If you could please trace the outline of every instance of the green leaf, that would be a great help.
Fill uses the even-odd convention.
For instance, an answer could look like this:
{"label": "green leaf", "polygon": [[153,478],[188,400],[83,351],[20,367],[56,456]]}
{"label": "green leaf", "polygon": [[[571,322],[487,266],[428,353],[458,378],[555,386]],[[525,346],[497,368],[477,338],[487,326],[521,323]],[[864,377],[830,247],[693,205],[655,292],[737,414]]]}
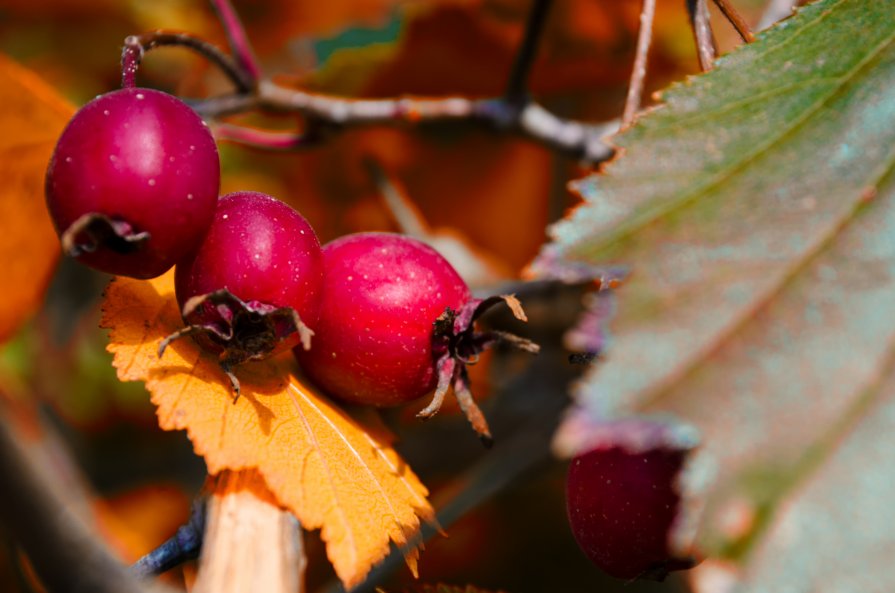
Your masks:
{"label": "green leaf", "polygon": [[[576,184],[586,203],[552,229],[553,242],[531,268],[543,272],[555,259],[631,267],[631,277],[618,292],[618,305],[607,355],[578,388],[577,402],[597,417],[615,417],[634,413],[673,412],[699,427],[718,469],[698,538],[708,552],[735,560],[743,591],[785,589],[779,584],[762,588],[774,566],[796,590],[864,590],[858,580],[832,588],[820,575],[843,574],[843,565],[885,574],[887,561],[869,567],[860,560],[895,522],[895,462],[881,463],[876,446],[892,450],[895,438],[872,414],[892,414],[895,315],[895,1],[828,0],[807,7],[751,44],[719,60],[715,70],[673,88],[663,96],[665,102],[616,139],[622,153],[604,172]],[[825,528],[795,528],[787,522],[808,513]],[[851,498],[872,504],[873,513],[855,512]],[[814,496],[824,499],[827,508],[812,507]],[[871,472],[876,479],[852,479]],[[838,467],[849,454],[853,464]],[[863,457],[853,448],[868,447]]]}

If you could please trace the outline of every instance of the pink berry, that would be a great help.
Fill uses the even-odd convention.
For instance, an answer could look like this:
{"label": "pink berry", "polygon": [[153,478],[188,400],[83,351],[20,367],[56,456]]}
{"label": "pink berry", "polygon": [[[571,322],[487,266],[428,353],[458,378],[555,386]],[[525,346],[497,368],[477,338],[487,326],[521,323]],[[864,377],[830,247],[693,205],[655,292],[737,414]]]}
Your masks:
{"label": "pink berry", "polygon": [[518,302],[511,296],[472,300],[467,285],[448,262],[432,248],[406,236],[382,233],[362,233],[343,237],[328,244],[322,249],[326,274],[323,285],[323,299],[312,348],[308,351],[296,350],[297,357],[307,375],[332,396],[351,402],[379,406],[394,406],[416,399],[435,389],[432,401],[418,416],[428,419],[438,411],[448,389],[452,389],[471,424],[486,444],[490,443],[490,433],[485,418],[472,398],[466,364],[494,342],[503,341],[532,352],[538,351],[536,344],[504,332],[476,332],[474,322],[485,310],[500,302],[507,302],[520,319],[525,319]]}
{"label": "pink berry", "polygon": [[361,233],[340,238],[326,245],[323,250],[325,268],[324,299],[312,349],[296,352],[306,373],[330,394],[347,401],[382,406],[393,406],[419,398],[433,389],[437,383],[436,356],[432,347],[434,322],[448,308],[458,310],[471,299],[468,287],[448,262],[432,248],[416,240],[401,235],[380,233]]}
{"label": "pink berry", "polygon": [[646,578],[661,580],[671,571],[691,568],[694,564],[693,558],[679,558],[669,549],[670,533],[680,509],[681,498],[677,484],[688,450],[656,449],[634,454],[620,447],[597,449],[577,456],[572,460],[567,477],[567,501],[570,524],[576,540],[588,558],[608,574],[623,579]]}
{"label": "pink berry", "polygon": [[152,89],[126,88],[103,95],[88,103],[76,113],[60,137],[50,161],[46,177],[47,204],[66,251],[87,265],[106,272],[140,278],[159,276],[197,246],[212,220],[219,190],[219,160],[216,144],[205,124],[187,105],[173,96]]}
{"label": "pink berry", "polygon": [[229,368],[246,361],[259,359],[292,347],[302,340],[308,347],[311,333],[307,327],[317,323],[322,293],[323,262],[319,241],[307,220],[289,206],[270,196],[255,192],[237,192],[221,197],[212,224],[199,248],[178,264],[175,271],[175,292],[187,327],[163,341],[160,352],[174,339],[186,334],[193,334],[203,347],[219,355],[222,366],[238,391],[238,383],[230,373]]}
{"label": "pink berry", "polygon": [[320,246],[315,232],[306,219],[288,205],[266,194],[246,191],[228,194],[220,198],[213,222],[200,247],[177,265],[176,272],[176,295],[181,308],[189,298],[225,289],[244,301],[257,301],[280,307],[288,306],[296,310],[306,324],[312,325],[316,322],[319,310],[323,275],[323,263]]}

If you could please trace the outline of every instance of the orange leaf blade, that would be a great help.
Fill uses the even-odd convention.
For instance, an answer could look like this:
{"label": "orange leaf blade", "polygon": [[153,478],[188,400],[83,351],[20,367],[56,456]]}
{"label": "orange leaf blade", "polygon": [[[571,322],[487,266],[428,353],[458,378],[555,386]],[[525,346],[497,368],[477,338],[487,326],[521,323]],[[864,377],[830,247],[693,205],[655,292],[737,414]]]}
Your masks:
{"label": "orange leaf blade", "polygon": [[[118,277],[107,290],[102,325],[110,329],[110,347],[120,380],[144,380],[158,409],[160,427],[167,430],[186,429],[197,453],[205,457],[209,472],[257,468],[280,503],[292,511],[307,529],[321,528],[330,560],[346,588],[359,584],[370,568],[388,553],[390,540],[403,547],[420,528],[420,519],[434,521],[434,512],[426,499],[428,491],[378,432],[369,430],[296,376],[291,358],[269,360],[242,366],[237,371],[242,387],[242,397],[233,405],[228,379],[217,367],[214,357],[201,351],[191,339],[174,341],[159,360],[156,350],[160,341],[182,325],[173,294],[173,274],[147,282]],[[407,553],[408,564],[415,571],[416,549]]]}
{"label": "orange leaf blade", "polygon": [[43,186],[45,171],[56,140],[74,111],[73,107],[33,73],[0,54],[0,166],[3,182],[0,186],[0,261],[4,262],[3,306],[0,310],[0,341],[7,339],[39,305],[59,255],[59,244],[45,205]]}

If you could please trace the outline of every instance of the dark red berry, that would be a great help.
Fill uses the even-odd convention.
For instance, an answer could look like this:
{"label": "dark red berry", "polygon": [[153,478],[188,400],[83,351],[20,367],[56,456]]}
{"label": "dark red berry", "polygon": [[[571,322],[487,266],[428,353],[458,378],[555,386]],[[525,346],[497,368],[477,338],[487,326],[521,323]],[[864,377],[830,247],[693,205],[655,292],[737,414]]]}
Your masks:
{"label": "dark red berry", "polygon": [[620,446],[593,450],[574,457],[568,471],[567,488],[568,515],[575,539],[588,558],[610,575],[623,579],[646,578],[661,580],[671,571],[691,568],[694,564],[693,559],[677,557],[670,549],[670,535],[681,506],[679,478],[688,451],[662,448],[632,454]]}
{"label": "dark red berry", "polygon": [[[405,236],[385,233],[362,233],[339,238],[322,249],[326,272],[320,318],[315,327],[314,347],[307,351],[295,351],[308,376],[331,395],[350,402],[380,406],[393,406],[414,400],[437,388],[432,403],[419,415],[429,417],[438,411],[448,388],[452,387],[463,409],[478,433],[485,439],[490,438],[486,422],[471,396],[465,364],[493,342],[504,339],[533,352],[538,348],[529,342],[503,333],[478,333],[473,330],[474,321],[484,310],[504,300],[502,296],[484,301],[471,298],[468,287],[446,259],[429,246]],[[511,296],[506,302],[518,303]]]}
{"label": "dark red berry", "polygon": [[325,295],[312,349],[298,353],[305,372],[317,383],[331,394],[348,401],[379,406],[393,406],[419,398],[433,389],[438,380],[432,347],[433,323],[448,308],[458,311],[470,298],[470,291],[464,281],[441,255],[425,244],[401,235],[380,233],[361,233],[340,238],[324,246],[323,255],[326,272],[323,291]]}
{"label": "dark red berry", "polygon": [[47,204],[66,251],[87,265],[106,272],[140,278],[159,276],[197,246],[211,222],[217,201],[220,169],[216,144],[206,125],[191,108],[173,96],[152,89],[126,88],[103,95],[90,102],[77,112],[61,135],[49,164],[46,179]]}
{"label": "dark red berry", "polygon": [[174,291],[188,327],[164,341],[161,350],[173,339],[188,333],[194,335],[204,348],[218,354],[225,369],[248,360],[259,359],[294,346],[301,340],[307,346],[311,335],[306,326],[314,326],[318,318],[324,269],[319,241],[307,220],[289,206],[270,196],[255,192],[237,192],[221,197],[212,224],[199,248],[176,266]]}

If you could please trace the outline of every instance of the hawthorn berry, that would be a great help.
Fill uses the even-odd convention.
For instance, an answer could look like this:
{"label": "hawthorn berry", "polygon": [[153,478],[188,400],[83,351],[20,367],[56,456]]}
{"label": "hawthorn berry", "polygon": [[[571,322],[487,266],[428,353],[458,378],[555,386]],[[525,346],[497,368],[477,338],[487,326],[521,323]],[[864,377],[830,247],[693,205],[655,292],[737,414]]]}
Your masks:
{"label": "hawthorn berry", "polygon": [[487,441],[491,437],[484,417],[472,398],[465,366],[494,341],[507,341],[535,353],[538,347],[529,341],[499,332],[474,332],[474,321],[488,308],[507,299],[519,316],[525,317],[514,297],[496,297],[484,300],[472,299],[468,286],[445,258],[426,244],[402,235],[383,233],[360,233],[343,237],[323,246],[323,259],[326,270],[320,316],[315,328],[314,347],[307,351],[297,350],[296,354],[306,374],[329,394],[346,401],[377,406],[394,406],[419,398],[437,387],[432,403],[418,415],[425,418],[437,413],[449,387],[453,388],[462,408],[478,433]]}
{"label": "hawthorn berry", "polygon": [[206,125],[194,111],[177,98],[156,90],[141,88],[124,88],[98,97],[81,108],[73,117],[59,138],[48,167],[45,185],[47,204],[66,253],[99,270],[139,278],[150,278],[162,274],[197,246],[212,220],[218,196],[220,167],[216,144]]}
{"label": "hawthorn berry", "polygon": [[230,368],[246,361],[260,359],[295,346],[301,341],[307,349],[319,312],[324,271],[320,244],[314,231],[306,219],[286,204],[266,194],[245,191],[221,196],[212,224],[200,246],[175,267],[175,292],[186,327],[167,338],[160,346],[160,356],[171,340],[190,334],[207,350],[216,353],[238,396],[239,385]]}
{"label": "hawthorn berry", "polygon": [[643,452],[630,452],[622,447],[595,449],[574,457],[568,471],[566,492],[568,516],[575,539],[588,558],[608,574],[623,579],[646,578],[661,580],[671,571],[691,568],[695,563],[693,558],[678,557],[670,548],[670,533],[680,510],[681,502],[678,481],[688,450],[659,448]]}

